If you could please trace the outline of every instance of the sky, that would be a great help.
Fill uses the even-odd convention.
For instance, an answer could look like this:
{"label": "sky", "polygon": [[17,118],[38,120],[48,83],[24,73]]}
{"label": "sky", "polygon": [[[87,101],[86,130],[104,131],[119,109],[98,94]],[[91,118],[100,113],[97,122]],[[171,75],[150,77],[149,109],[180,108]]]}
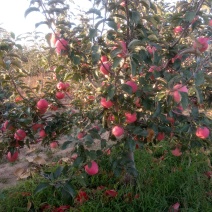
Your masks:
{"label": "sky", "polygon": [[[43,16],[43,15],[38,12],[33,12],[29,14],[25,19],[24,14],[29,5],[30,0],[1,0],[0,13],[0,26],[10,32],[14,32],[17,36],[18,35],[28,32],[33,32],[35,29],[35,23],[37,23],[45,20]],[[85,10],[90,8],[88,4],[90,2],[87,0],[75,0],[79,5],[85,9]],[[36,31],[43,32],[47,33],[52,31],[45,25],[40,25],[36,30]],[[171,0],[174,1],[176,0]]]}
{"label": "sky", "polygon": [[[35,24],[41,21],[45,20],[43,15],[38,12],[33,12],[29,14],[25,19],[24,14],[26,10],[29,6],[30,4],[30,0],[0,0],[1,1],[0,10],[0,27],[5,29],[10,32],[14,32],[17,36],[18,35],[28,32],[33,32],[35,29]],[[51,30],[45,25],[40,25],[36,30],[36,31],[43,32],[51,32]],[[77,3],[85,7],[85,1],[88,4],[87,0],[78,0]]]}

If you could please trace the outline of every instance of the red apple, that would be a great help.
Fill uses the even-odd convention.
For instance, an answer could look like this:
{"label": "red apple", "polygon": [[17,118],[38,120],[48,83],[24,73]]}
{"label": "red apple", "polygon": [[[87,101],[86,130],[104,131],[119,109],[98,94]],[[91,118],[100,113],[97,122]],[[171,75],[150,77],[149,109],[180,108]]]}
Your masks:
{"label": "red apple", "polygon": [[133,81],[131,80],[132,81],[127,81],[126,84],[130,86],[131,86],[132,90],[133,94],[134,93],[136,92],[138,88],[137,84]]}
{"label": "red apple", "polygon": [[66,84],[62,82],[59,82],[56,87],[57,87],[58,90],[65,90],[66,88]]}
{"label": "red apple", "polygon": [[175,148],[175,149],[171,151],[173,155],[178,157],[182,155],[182,153],[179,148]]}
{"label": "red apple", "polygon": [[173,97],[175,102],[179,103],[181,100],[181,96],[179,92],[179,91],[182,92],[188,93],[188,90],[186,86],[184,86],[180,83],[176,85],[173,87],[173,90],[175,91],[171,92],[171,94]]}
{"label": "red apple", "polygon": [[146,48],[148,52],[148,53],[152,55],[157,49],[156,47],[152,46],[147,46]]}
{"label": "red apple", "polygon": [[201,52],[203,52],[207,50],[208,46],[208,42],[209,38],[205,37],[201,37],[197,38],[195,42],[193,44],[193,48],[196,49],[197,49]]}
{"label": "red apple", "polygon": [[101,100],[101,105],[106,108],[111,108],[113,106],[113,102],[109,100],[105,100],[107,99],[102,97]]}
{"label": "red apple", "polygon": [[44,126],[41,124],[34,124],[32,127],[33,130],[36,131],[39,129],[43,129]]}
{"label": "red apple", "polygon": [[48,107],[48,102],[44,99],[40,99],[37,103],[37,108],[38,110],[43,111],[47,109]]}
{"label": "red apple", "polygon": [[56,48],[56,53],[59,54],[60,54],[62,50],[66,51],[68,46],[68,41],[66,41],[66,40],[62,38],[62,39],[57,40],[55,44]]}
{"label": "red apple", "polygon": [[50,41],[51,47],[55,47],[55,45],[58,39],[58,34],[56,33],[57,34],[52,33],[51,36]]}
{"label": "red apple", "polygon": [[122,127],[118,126],[114,126],[112,130],[112,134],[116,137],[121,137],[124,133],[124,129]]}
{"label": "red apple", "polygon": [[6,120],[3,124],[2,128],[3,132],[7,130],[13,130],[14,129],[12,125],[11,126],[11,122],[10,124],[8,120]]}
{"label": "red apple", "polygon": [[23,141],[26,136],[26,132],[24,130],[20,129],[18,129],[14,135],[14,137],[16,140],[20,140],[21,141],[22,139]]}
{"label": "red apple", "polygon": [[42,137],[43,138],[47,136],[47,135],[44,129],[42,129],[42,131],[41,129],[39,133],[40,137]]}
{"label": "red apple", "polygon": [[23,100],[24,99],[20,96],[18,96],[15,98],[15,102],[19,102]]}
{"label": "red apple", "polygon": [[85,135],[85,133],[83,132],[79,132],[77,136],[77,137],[80,141]]}
{"label": "red apple", "polygon": [[108,60],[107,56],[103,55],[102,57],[101,55],[101,61],[104,62],[108,61]]}
{"label": "red apple", "polygon": [[180,26],[178,26],[174,28],[174,33],[177,34],[181,33],[183,30],[184,29]]}
{"label": "red apple", "polygon": [[85,166],[85,170],[87,174],[92,176],[93,175],[97,174],[99,170],[98,164],[94,161],[92,161],[91,164],[90,168],[88,165]]}
{"label": "red apple", "polygon": [[209,137],[210,132],[208,128],[206,127],[198,127],[196,131],[196,136],[202,139],[205,139]]}
{"label": "red apple", "polygon": [[56,94],[56,98],[59,99],[63,99],[65,97],[65,93],[61,92],[57,92]]}
{"label": "red apple", "polygon": [[159,132],[157,136],[157,140],[162,141],[160,140],[164,140],[165,136],[165,133],[163,132]]}
{"label": "red apple", "polygon": [[102,65],[101,63],[100,69],[101,73],[105,75],[109,75],[109,72],[111,68],[111,63],[108,61],[105,62],[104,61]]}
{"label": "red apple", "polygon": [[132,123],[136,121],[137,119],[137,114],[135,113],[131,114],[130,112],[126,112],[125,115],[127,124],[128,123]]}
{"label": "red apple", "polygon": [[212,20],[209,20],[209,21],[208,25],[211,26],[212,26]]}
{"label": "red apple", "polygon": [[58,147],[58,143],[55,141],[54,141],[50,143],[50,148],[52,148],[53,149]]}
{"label": "red apple", "polygon": [[106,196],[115,197],[118,195],[118,192],[114,190],[106,190],[105,193]]}
{"label": "red apple", "polygon": [[10,152],[7,153],[7,159],[11,162],[13,162],[17,160],[18,156],[18,151],[14,152],[13,154]]}

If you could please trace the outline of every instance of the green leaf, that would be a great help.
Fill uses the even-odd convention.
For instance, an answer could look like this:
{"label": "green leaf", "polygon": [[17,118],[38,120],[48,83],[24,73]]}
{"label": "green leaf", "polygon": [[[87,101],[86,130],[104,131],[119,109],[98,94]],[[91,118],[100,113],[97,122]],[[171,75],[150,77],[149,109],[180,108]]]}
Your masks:
{"label": "green leaf", "polygon": [[159,116],[161,112],[161,103],[159,102],[158,101],[156,111],[154,113],[152,117],[154,118]]}
{"label": "green leaf", "polygon": [[107,143],[108,142],[104,139],[102,139],[101,142],[101,149],[105,148]]}
{"label": "green leaf", "polygon": [[24,16],[26,19],[26,17],[29,13],[33,12],[37,11],[35,12],[40,12],[39,8],[35,7],[32,7],[28,8],[25,12]]}
{"label": "green leaf", "polygon": [[132,11],[131,14],[131,18],[136,25],[140,22],[141,16],[140,17],[140,12],[136,11]]}
{"label": "green leaf", "polygon": [[61,149],[63,150],[67,148],[69,145],[70,144],[73,142],[69,140],[70,141],[65,141],[62,145]]}
{"label": "green leaf", "polygon": [[180,94],[182,98],[181,97],[181,102],[183,109],[186,109],[187,108],[189,103],[188,102],[188,94],[185,92],[180,92]]}
{"label": "green leaf", "polygon": [[122,84],[121,87],[122,90],[129,94],[132,94],[132,87],[126,84]]}
{"label": "green leaf", "polygon": [[64,185],[63,189],[70,194],[70,197],[71,195],[73,199],[76,195],[76,192],[72,185],[68,182]]}
{"label": "green leaf", "polygon": [[130,61],[131,69],[132,76],[135,76],[137,71],[137,63],[132,60]]}
{"label": "green leaf", "polygon": [[88,14],[92,13],[97,15],[100,17],[101,17],[101,13],[100,10],[93,8],[90,9],[85,13]]}
{"label": "green leaf", "polygon": [[55,179],[59,178],[61,176],[63,169],[63,168],[64,167],[61,166],[57,167],[57,168],[53,174],[54,178]]}
{"label": "green leaf", "polygon": [[149,134],[148,133],[147,131],[142,129],[143,128],[137,127],[135,127],[133,131],[133,134],[138,135],[140,135],[145,137]]}
{"label": "green leaf", "polygon": [[91,29],[93,28],[89,29],[89,38],[91,39],[95,37],[97,33],[97,30],[95,29]]}
{"label": "green leaf", "polygon": [[50,186],[50,184],[48,183],[40,183],[37,187],[34,192],[36,194],[42,191],[46,188]]}
{"label": "green leaf", "polygon": [[107,25],[116,31],[117,31],[117,25],[115,21],[107,21]]}
{"label": "green leaf", "polygon": [[106,99],[112,99],[114,97],[115,93],[115,87],[111,84],[112,85],[108,86],[107,91],[108,95],[107,96],[108,98]]}
{"label": "green leaf", "polygon": [[192,11],[188,11],[185,13],[185,17],[184,20],[190,22],[193,20],[196,15],[196,12]]}
{"label": "green leaf", "polygon": [[134,49],[136,46],[140,46],[142,43],[142,41],[137,39],[132,40],[128,45],[129,50],[130,49]]}
{"label": "green leaf", "polygon": [[148,39],[152,41],[158,41],[158,37],[154,34],[152,34],[148,36]]}
{"label": "green leaf", "polygon": [[198,102],[200,105],[203,101],[203,96],[201,90],[199,88],[195,87],[195,90]]}
{"label": "green leaf", "polygon": [[195,84],[196,86],[200,86],[200,85],[204,84],[205,79],[204,78],[204,73],[200,71],[196,73],[194,77],[195,79]]}

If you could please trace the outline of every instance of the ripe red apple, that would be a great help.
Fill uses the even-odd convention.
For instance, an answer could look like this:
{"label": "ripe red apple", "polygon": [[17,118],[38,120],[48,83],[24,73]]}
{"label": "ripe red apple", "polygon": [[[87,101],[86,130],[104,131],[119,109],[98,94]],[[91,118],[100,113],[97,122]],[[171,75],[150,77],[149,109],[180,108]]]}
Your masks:
{"label": "ripe red apple", "polygon": [[196,136],[202,139],[205,139],[209,137],[210,132],[208,128],[206,127],[198,127],[196,131]]}
{"label": "ripe red apple", "polygon": [[41,129],[39,133],[40,137],[42,137],[43,138],[47,136],[47,135],[44,129],[42,129],[42,131]]}
{"label": "ripe red apple", "polygon": [[203,52],[207,50],[208,46],[208,42],[209,38],[205,37],[201,37],[197,38],[195,42],[193,44],[193,48],[196,49],[197,49],[201,52]]}
{"label": "ripe red apple", "polygon": [[132,123],[136,121],[137,119],[137,114],[135,113],[131,114],[130,112],[126,112],[125,115],[127,124],[128,123]]}
{"label": "ripe red apple", "polygon": [[176,147],[175,149],[171,151],[173,155],[178,157],[182,155],[182,153],[179,148]]}
{"label": "ripe red apple", "polygon": [[62,82],[59,82],[56,87],[57,87],[58,90],[65,90],[66,88],[66,84]]}
{"label": "ripe red apple", "polygon": [[123,135],[124,133],[124,129],[122,127],[118,126],[114,126],[112,130],[112,134],[116,137],[119,137]]}
{"label": "ripe red apple", "polygon": [[101,105],[106,108],[111,108],[113,106],[113,102],[109,100],[107,102],[106,98],[103,98],[102,96],[101,101]]}
{"label": "ripe red apple", "polygon": [[18,96],[15,98],[15,102],[19,102],[23,100],[24,99],[20,96]]}
{"label": "ripe red apple", "polygon": [[182,92],[188,93],[188,90],[186,86],[184,86],[180,83],[176,85],[173,87],[173,90],[175,91],[171,92],[171,94],[173,97],[175,102],[179,103],[181,100],[181,96],[179,92],[179,91]]}
{"label": "ripe red apple", "polygon": [[111,63],[108,61],[105,62],[104,61],[102,65],[101,63],[100,69],[101,73],[105,75],[109,75],[109,72],[111,68]]}
{"label": "ripe red apple", "polygon": [[55,44],[56,48],[56,53],[59,54],[60,54],[62,50],[66,51],[68,46],[68,41],[66,41],[66,40],[62,38],[62,39],[57,40]]}
{"label": "ripe red apple", "polygon": [[105,193],[106,196],[115,197],[118,195],[118,192],[114,190],[106,190]]}
{"label": "ripe red apple", "polygon": [[18,156],[18,151],[14,152],[13,154],[10,152],[7,153],[7,157],[8,161],[13,162],[17,160]]}
{"label": "ripe red apple", "polygon": [[174,28],[174,33],[177,34],[181,33],[183,30],[184,29],[180,26],[178,26]]}
{"label": "ripe red apple", "polygon": [[15,132],[14,137],[16,140],[20,140],[21,141],[22,139],[23,141],[26,136],[26,132],[24,130],[20,129],[19,129]]}
{"label": "ripe red apple", "polygon": [[161,67],[153,65],[152,67],[151,65],[149,69],[148,72],[161,71]]}
{"label": "ripe red apple", "polygon": [[54,141],[50,143],[50,148],[57,148],[58,147],[58,143],[55,141]]}
{"label": "ripe red apple", "polygon": [[50,107],[51,110],[56,111],[58,110],[58,107],[57,106],[52,104]]}
{"label": "ripe red apple", "polygon": [[79,132],[77,136],[77,137],[80,141],[85,135],[85,133],[83,132]]}
{"label": "ripe red apple", "polygon": [[36,131],[39,129],[41,130],[41,128],[42,130],[44,126],[41,124],[34,124],[32,127],[33,130]]}
{"label": "ripe red apple", "polygon": [[[125,41],[117,41],[117,43],[122,49],[121,53],[118,54],[117,57],[122,57],[122,58],[126,57],[127,52],[127,48],[126,43]],[[118,47],[113,48],[115,49]]]}
{"label": "ripe red apple", "polygon": [[148,52],[148,53],[152,55],[157,49],[156,47],[152,46],[147,46],[146,48]]}
{"label": "ripe red apple", "polygon": [[108,60],[107,56],[103,55],[102,57],[101,55],[101,61],[104,62],[108,61]]}
{"label": "ripe red apple", "polygon": [[212,20],[209,20],[209,21],[208,25],[211,26],[212,26]]}
{"label": "ripe red apple", "polygon": [[132,90],[133,94],[134,93],[136,92],[138,88],[137,84],[133,81],[131,80],[132,81],[127,81],[126,84],[130,86],[131,86]]}
{"label": "ripe red apple", "polygon": [[87,164],[85,167],[85,171],[87,174],[92,176],[93,175],[97,174],[99,170],[98,164],[94,161],[91,161],[91,165],[90,168]]}
{"label": "ripe red apple", "polygon": [[6,120],[3,124],[2,128],[3,132],[7,130],[13,130],[14,129],[12,125],[10,124],[8,120]]}
{"label": "ripe red apple", "polygon": [[173,125],[175,121],[173,117],[167,117],[167,119],[171,124],[172,125]]}
{"label": "ripe red apple", "polygon": [[160,140],[164,140],[165,136],[165,133],[163,132],[159,132],[157,136],[157,140],[162,141]]}
{"label": "ripe red apple", "polygon": [[57,34],[52,33],[51,36],[50,41],[51,47],[55,47],[55,45],[58,39],[58,34],[56,33]]}
{"label": "ripe red apple", "polygon": [[48,103],[45,99],[40,99],[37,103],[37,109],[41,111],[42,111],[47,109],[49,104]]}
{"label": "ripe red apple", "polygon": [[56,94],[56,98],[59,99],[63,99],[65,97],[65,93],[61,92],[57,92]]}

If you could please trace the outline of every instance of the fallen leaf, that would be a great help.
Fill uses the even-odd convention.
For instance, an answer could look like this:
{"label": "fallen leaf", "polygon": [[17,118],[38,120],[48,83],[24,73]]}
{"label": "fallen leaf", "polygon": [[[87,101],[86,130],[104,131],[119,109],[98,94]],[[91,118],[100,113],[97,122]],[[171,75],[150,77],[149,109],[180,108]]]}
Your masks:
{"label": "fallen leaf", "polygon": [[40,157],[42,156],[38,156],[34,158],[33,161],[35,163],[41,165],[43,165],[47,163],[44,158]]}

